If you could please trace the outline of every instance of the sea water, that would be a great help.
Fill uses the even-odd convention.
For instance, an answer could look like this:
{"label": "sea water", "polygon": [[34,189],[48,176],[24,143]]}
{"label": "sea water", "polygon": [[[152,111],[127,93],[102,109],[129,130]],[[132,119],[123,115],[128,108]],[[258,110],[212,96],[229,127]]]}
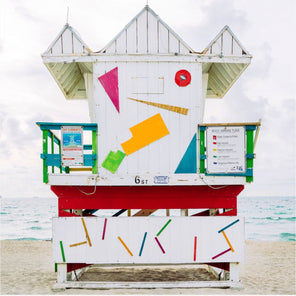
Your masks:
{"label": "sea water", "polygon": [[[275,241],[296,241],[295,228],[295,207],[296,197],[238,197],[238,216],[245,217],[245,222],[246,240]],[[1,224],[0,235],[1,240],[13,239],[22,240],[50,240],[52,236],[52,217],[57,216],[57,198],[36,198],[1,198],[1,211],[0,220]],[[116,212],[116,210],[97,211],[96,215],[103,216],[110,216]],[[165,210],[158,210],[152,215],[157,216],[161,216],[165,215]],[[176,216],[180,216],[180,210],[171,210],[171,215]]]}

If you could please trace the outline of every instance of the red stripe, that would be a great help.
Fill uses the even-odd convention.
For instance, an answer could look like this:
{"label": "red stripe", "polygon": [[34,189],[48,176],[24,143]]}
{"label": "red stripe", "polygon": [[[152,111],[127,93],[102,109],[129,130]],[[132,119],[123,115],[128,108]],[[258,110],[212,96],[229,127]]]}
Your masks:
{"label": "red stripe", "polygon": [[194,261],[196,261],[196,257],[197,245],[197,238],[195,235],[194,240]]}
{"label": "red stripe", "polygon": [[[91,186],[51,186],[51,190],[59,197],[59,209],[149,209],[172,209],[189,208],[193,209],[214,208],[237,208],[237,195],[244,189],[244,185],[230,185],[219,189],[213,189],[207,186],[97,186],[96,190]],[[83,194],[82,191],[91,193],[94,192],[94,194],[88,195]]]}
{"label": "red stripe", "polygon": [[220,256],[221,256],[226,253],[232,250],[231,249],[231,248],[228,249],[220,253],[213,257],[212,258],[213,260]]}

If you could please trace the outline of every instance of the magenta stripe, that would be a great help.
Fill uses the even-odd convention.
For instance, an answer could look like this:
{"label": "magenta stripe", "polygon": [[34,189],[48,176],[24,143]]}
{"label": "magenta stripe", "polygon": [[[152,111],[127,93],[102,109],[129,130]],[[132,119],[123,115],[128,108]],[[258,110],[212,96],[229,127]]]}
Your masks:
{"label": "magenta stripe", "polygon": [[105,218],[103,232],[102,236],[102,240],[104,240],[105,236],[106,226],[107,222],[107,218]]}
{"label": "magenta stripe", "polygon": [[155,239],[163,253],[165,254],[165,252],[158,239],[157,238],[156,236]]}
{"label": "magenta stripe", "polygon": [[231,248],[228,249],[220,253],[213,257],[211,258],[214,259],[215,259],[220,256],[232,250],[231,249]]}

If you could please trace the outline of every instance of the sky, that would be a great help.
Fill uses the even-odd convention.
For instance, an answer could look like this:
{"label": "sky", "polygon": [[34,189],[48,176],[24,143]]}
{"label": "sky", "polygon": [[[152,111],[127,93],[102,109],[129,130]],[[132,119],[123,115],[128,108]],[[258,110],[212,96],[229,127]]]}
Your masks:
{"label": "sky", "polygon": [[[296,148],[295,119],[296,115],[295,106],[296,101],[295,60],[294,52],[288,51],[296,47],[296,40],[293,36],[296,26],[296,1],[292,0],[182,0],[149,0],[148,4],[194,51],[202,51],[225,25],[229,26],[241,43],[253,56],[252,63],[227,93],[222,100],[207,100],[205,122],[254,122],[262,119],[262,125],[255,149],[256,157],[254,161],[254,182],[246,186],[241,196],[295,196],[295,156]],[[61,91],[42,62],[41,55],[55,38],[67,21],[67,7],[69,7],[68,22],[80,35],[85,43],[94,51],[98,51],[114,38],[131,19],[147,4],[147,0],[127,0],[123,1],[107,0],[53,0],[49,1],[33,0],[2,0],[0,14],[0,84],[1,88],[0,103],[0,196],[5,198],[22,197],[47,197],[54,196],[48,185],[42,184],[42,161],[39,156],[42,151],[42,135],[35,123],[39,121],[62,122],[89,122],[87,101],[66,101]]]}

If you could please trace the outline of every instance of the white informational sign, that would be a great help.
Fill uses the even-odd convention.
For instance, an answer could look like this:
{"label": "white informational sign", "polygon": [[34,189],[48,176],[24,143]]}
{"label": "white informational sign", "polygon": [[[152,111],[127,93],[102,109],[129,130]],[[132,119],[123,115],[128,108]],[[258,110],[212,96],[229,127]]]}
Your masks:
{"label": "white informational sign", "polygon": [[80,126],[64,126],[61,128],[62,148],[61,146],[62,152],[62,166],[83,166],[83,138],[82,136],[83,132],[83,128]]}
{"label": "white informational sign", "polygon": [[245,128],[241,126],[217,126],[215,127],[207,127],[206,133],[207,169],[207,174],[233,174],[244,173],[246,172],[245,143]]}

